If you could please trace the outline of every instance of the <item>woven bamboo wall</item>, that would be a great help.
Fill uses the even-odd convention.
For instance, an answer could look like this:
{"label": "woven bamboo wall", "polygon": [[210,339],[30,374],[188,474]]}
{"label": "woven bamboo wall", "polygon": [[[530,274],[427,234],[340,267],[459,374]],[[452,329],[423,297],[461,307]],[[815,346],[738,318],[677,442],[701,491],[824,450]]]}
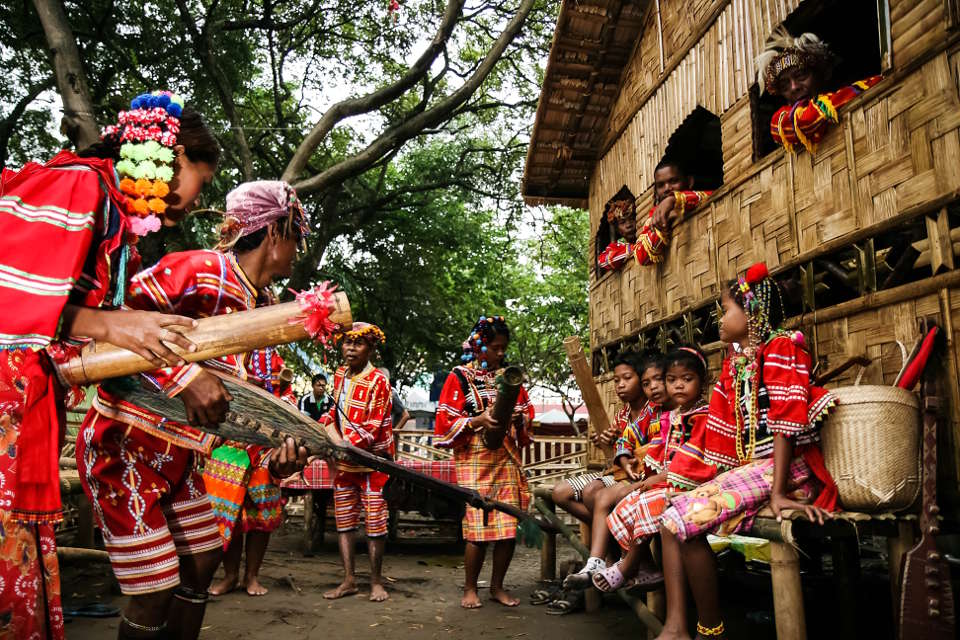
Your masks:
{"label": "woven bamboo wall", "polygon": [[[774,152],[758,163],[744,166],[739,175],[730,176],[711,201],[677,228],[668,258],[661,266],[641,268],[634,264],[591,284],[591,342],[595,347],[717,295],[717,283],[725,281],[750,264],[763,259],[772,268],[801,259],[805,253],[900,214],[933,199],[960,189],[960,97],[957,83],[960,54],[945,51],[903,75],[891,77],[841,110],[842,122],[826,135],[815,154]],[[638,209],[645,212],[651,199],[649,181],[642,181],[643,172],[626,170],[643,159],[621,155],[625,149],[652,149],[650,164],[664,152],[666,136],[657,144],[632,125],[598,165],[591,183],[591,221],[595,237],[603,203],[624,184],[642,195]],[[722,123],[740,122],[750,103],[744,96],[722,118]],[[736,145],[724,138],[725,149]]]}
{"label": "woven bamboo wall", "polygon": [[[841,121],[822,141],[816,154],[775,152],[755,163],[752,158],[750,105],[747,91],[755,74],[752,61],[768,32],[800,3],[763,0],[699,2],[691,12],[699,16],[719,15],[709,28],[690,26],[687,34],[706,33],[694,46],[665,52],[667,76],[660,78],[658,30],[646,29],[624,77],[624,84],[608,125],[612,136],[624,127],[595,168],[590,184],[591,227],[596,235],[603,203],[625,184],[649,203],[653,167],[663,154],[671,134],[698,104],[721,117],[725,184],[704,207],[677,227],[668,257],[662,265],[648,267],[630,266],[591,282],[591,345],[594,349],[670,319],[717,296],[718,285],[757,260],[765,260],[771,268],[801,264],[826,245],[837,246],[893,218],[905,218],[931,201],[957,199],[960,185],[960,43],[943,50],[948,34],[941,0],[890,0],[893,70],[881,84],[841,109]],[[918,316],[932,316],[960,328],[960,289],[946,289],[911,300],[815,323],[808,317],[803,328],[825,367],[864,351],[876,361],[865,374],[864,383],[891,382],[900,366],[899,341],[912,345]],[[953,426],[945,441],[954,456],[960,455],[960,393],[954,387],[951,398]],[[613,411],[617,402],[607,373],[598,379]],[[664,32],[670,34],[667,8],[675,3],[660,1]],[[953,342],[953,371],[960,369],[960,344]],[[675,34],[670,46],[677,47],[684,37]],[[838,383],[850,383],[857,372],[851,372]],[[671,70],[670,54],[680,61]],[[652,8],[645,19],[656,19]]]}

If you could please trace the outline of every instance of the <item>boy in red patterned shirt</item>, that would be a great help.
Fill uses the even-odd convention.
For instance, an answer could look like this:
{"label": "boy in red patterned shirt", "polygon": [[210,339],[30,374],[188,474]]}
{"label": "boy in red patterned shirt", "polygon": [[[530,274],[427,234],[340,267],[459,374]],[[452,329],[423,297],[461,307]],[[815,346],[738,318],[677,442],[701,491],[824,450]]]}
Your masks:
{"label": "boy in red patterned shirt", "polygon": [[[356,321],[343,338],[342,352],[345,363],[334,374],[333,408],[320,421],[333,442],[344,442],[387,458],[393,458],[395,452],[391,414],[392,408],[391,389],[387,376],[369,362],[377,347],[385,341],[383,331],[371,324]],[[361,507],[365,512],[365,523],[371,569],[371,584],[370,601],[381,602],[388,599],[381,570],[387,531],[388,508],[381,492],[389,477],[384,473],[338,461],[334,485],[334,500],[340,552],[344,567],[344,580],[338,587],[324,594],[325,599],[338,599],[358,592],[354,570],[355,532],[359,525]]]}

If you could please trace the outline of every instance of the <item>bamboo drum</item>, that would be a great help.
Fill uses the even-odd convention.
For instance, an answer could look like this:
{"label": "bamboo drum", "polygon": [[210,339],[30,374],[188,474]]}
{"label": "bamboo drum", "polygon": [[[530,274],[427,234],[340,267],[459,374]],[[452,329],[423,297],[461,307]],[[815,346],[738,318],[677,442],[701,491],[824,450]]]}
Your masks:
{"label": "bamboo drum", "polygon": [[[197,347],[196,351],[190,352],[173,345],[167,345],[190,363],[303,340],[309,337],[302,324],[293,320],[303,313],[298,302],[293,301],[246,311],[200,319],[196,328],[183,332]],[[70,385],[85,385],[111,378],[155,370],[156,366],[134,353],[111,345],[91,342],[75,357],[57,368],[62,381]],[[342,326],[351,326],[352,319],[349,301],[344,292],[334,292],[330,320]]]}
{"label": "bamboo drum", "polygon": [[486,447],[494,451],[501,446],[512,421],[513,415],[522,385],[523,373],[518,366],[509,366],[498,373],[496,380],[498,389],[497,396],[491,411],[492,418],[499,424],[498,428],[486,430],[481,437]]}

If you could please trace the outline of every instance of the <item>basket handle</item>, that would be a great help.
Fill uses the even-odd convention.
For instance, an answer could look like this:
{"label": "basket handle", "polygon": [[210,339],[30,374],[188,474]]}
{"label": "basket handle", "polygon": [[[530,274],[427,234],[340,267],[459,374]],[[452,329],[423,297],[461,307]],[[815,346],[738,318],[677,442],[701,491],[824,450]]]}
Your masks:
{"label": "basket handle", "polygon": [[826,383],[842,374],[852,367],[858,365],[862,368],[855,384],[859,384],[861,378],[867,366],[871,365],[872,361],[867,355],[863,354],[848,358],[841,364],[828,370],[814,379],[813,384],[819,386]]}

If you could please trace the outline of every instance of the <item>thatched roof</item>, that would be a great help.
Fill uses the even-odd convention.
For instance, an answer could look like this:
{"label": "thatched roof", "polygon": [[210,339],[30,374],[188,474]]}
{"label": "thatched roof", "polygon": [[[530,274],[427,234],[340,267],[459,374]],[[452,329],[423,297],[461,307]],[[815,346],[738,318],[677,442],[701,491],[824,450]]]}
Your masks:
{"label": "thatched roof", "polygon": [[589,179],[601,147],[606,122],[619,92],[621,75],[641,34],[644,12],[650,0],[563,0],[546,70],[524,172],[523,195],[528,204],[558,203],[586,207]]}

